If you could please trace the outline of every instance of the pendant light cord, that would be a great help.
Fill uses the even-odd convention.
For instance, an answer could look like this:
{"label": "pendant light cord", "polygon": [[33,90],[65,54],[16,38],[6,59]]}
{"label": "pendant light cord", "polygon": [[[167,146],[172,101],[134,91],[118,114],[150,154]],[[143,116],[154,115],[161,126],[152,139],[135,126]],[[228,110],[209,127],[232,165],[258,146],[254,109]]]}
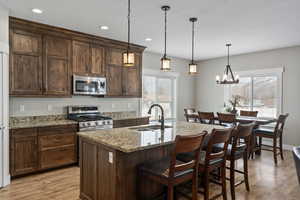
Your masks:
{"label": "pendant light cord", "polygon": [[166,51],[167,45],[167,10],[165,10],[165,45],[164,43],[165,46],[164,57],[166,57],[166,53],[167,49]]}
{"label": "pendant light cord", "polygon": [[192,22],[192,64],[194,64],[194,22]]}
{"label": "pendant light cord", "polygon": [[130,18],[131,14],[130,16],[131,12],[130,6],[131,8],[130,0],[128,0],[128,18],[127,16],[128,20],[128,40],[127,49],[129,52],[130,46]]}
{"label": "pendant light cord", "polygon": [[228,52],[227,57],[227,62],[228,60],[227,64],[228,66],[230,62],[229,61],[230,57],[229,56],[229,47],[231,46],[227,45],[228,50],[226,51]]}

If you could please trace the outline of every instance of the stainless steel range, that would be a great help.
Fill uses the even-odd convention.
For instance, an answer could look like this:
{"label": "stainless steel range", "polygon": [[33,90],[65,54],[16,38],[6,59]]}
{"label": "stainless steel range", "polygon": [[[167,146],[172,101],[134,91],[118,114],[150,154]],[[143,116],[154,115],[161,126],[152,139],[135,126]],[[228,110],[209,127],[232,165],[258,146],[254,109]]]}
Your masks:
{"label": "stainless steel range", "polygon": [[79,131],[89,131],[105,129],[109,129],[113,128],[113,122],[112,118],[101,115],[99,111],[97,106],[69,106],[68,109],[68,119],[73,120],[79,122]]}

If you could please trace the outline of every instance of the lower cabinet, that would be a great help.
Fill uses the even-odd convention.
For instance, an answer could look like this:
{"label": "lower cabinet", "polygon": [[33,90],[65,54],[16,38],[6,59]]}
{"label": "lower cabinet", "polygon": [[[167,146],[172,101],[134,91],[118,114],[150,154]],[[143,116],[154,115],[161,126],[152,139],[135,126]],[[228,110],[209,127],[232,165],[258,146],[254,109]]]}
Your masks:
{"label": "lower cabinet", "polygon": [[54,168],[75,163],[77,162],[77,138],[76,134],[77,130],[77,125],[64,125],[62,126],[56,126],[36,128],[27,128],[15,129],[11,130],[10,137],[10,170],[11,176],[15,176],[22,175],[47,169]]}

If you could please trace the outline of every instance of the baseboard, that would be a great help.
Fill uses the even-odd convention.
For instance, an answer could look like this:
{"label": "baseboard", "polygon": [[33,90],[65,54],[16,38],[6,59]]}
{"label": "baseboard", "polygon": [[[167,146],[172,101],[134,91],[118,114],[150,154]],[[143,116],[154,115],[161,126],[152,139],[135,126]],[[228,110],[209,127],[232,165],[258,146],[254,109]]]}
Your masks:
{"label": "baseboard", "polygon": [[[292,151],[294,146],[293,145],[283,144],[283,149],[286,150]],[[273,142],[269,140],[263,140],[262,144],[263,142],[263,144],[272,146],[273,144]]]}

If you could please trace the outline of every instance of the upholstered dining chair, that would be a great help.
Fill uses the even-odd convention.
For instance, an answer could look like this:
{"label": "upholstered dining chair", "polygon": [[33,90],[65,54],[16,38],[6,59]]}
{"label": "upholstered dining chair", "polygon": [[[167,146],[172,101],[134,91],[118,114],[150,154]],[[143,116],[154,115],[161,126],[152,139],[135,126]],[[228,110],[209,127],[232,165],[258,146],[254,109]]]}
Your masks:
{"label": "upholstered dining chair", "polygon": [[[255,134],[259,139],[259,146],[260,150],[272,151],[273,153],[274,161],[276,165],[277,163],[277,157],[280,153],[281,156],[281,159],[284,160],[283,151],[283,132],[286,120],[289,115],[290,114],[281,114],[278,118],[276,124],[275,129],[270,128],[260,127],[259,128],[255,130]],[[262,138],[269,138],[273,140],[273,146],[262,144]],[[279,146],[278,148],[277,141],[279,138]],[[268,148],[261,148],[264,146]],[[270,149],[267,147],[271,147],[273,149]],[[277,150],[279,150],[279,153],[277,153]]]}
{"label": "upholstered dining chair", "polygon": [[223,113],[219,113],[218,111],[217,116],[218,114],[218,120],[220,125],[225,126],[235,126],[236,124],[236,116],[235,114]]}
{"label": "upholstered dining chair", "polygon": [[198,114],[200,122],[204,124],[215,124],[215,117],[213,112],[202,112],[198,111]]}
{"label": "upholstered dining chair", "polygon": [[250,111],[240,110],[240,116],[255,117],[257,117],[258,113],[258,111]]}

